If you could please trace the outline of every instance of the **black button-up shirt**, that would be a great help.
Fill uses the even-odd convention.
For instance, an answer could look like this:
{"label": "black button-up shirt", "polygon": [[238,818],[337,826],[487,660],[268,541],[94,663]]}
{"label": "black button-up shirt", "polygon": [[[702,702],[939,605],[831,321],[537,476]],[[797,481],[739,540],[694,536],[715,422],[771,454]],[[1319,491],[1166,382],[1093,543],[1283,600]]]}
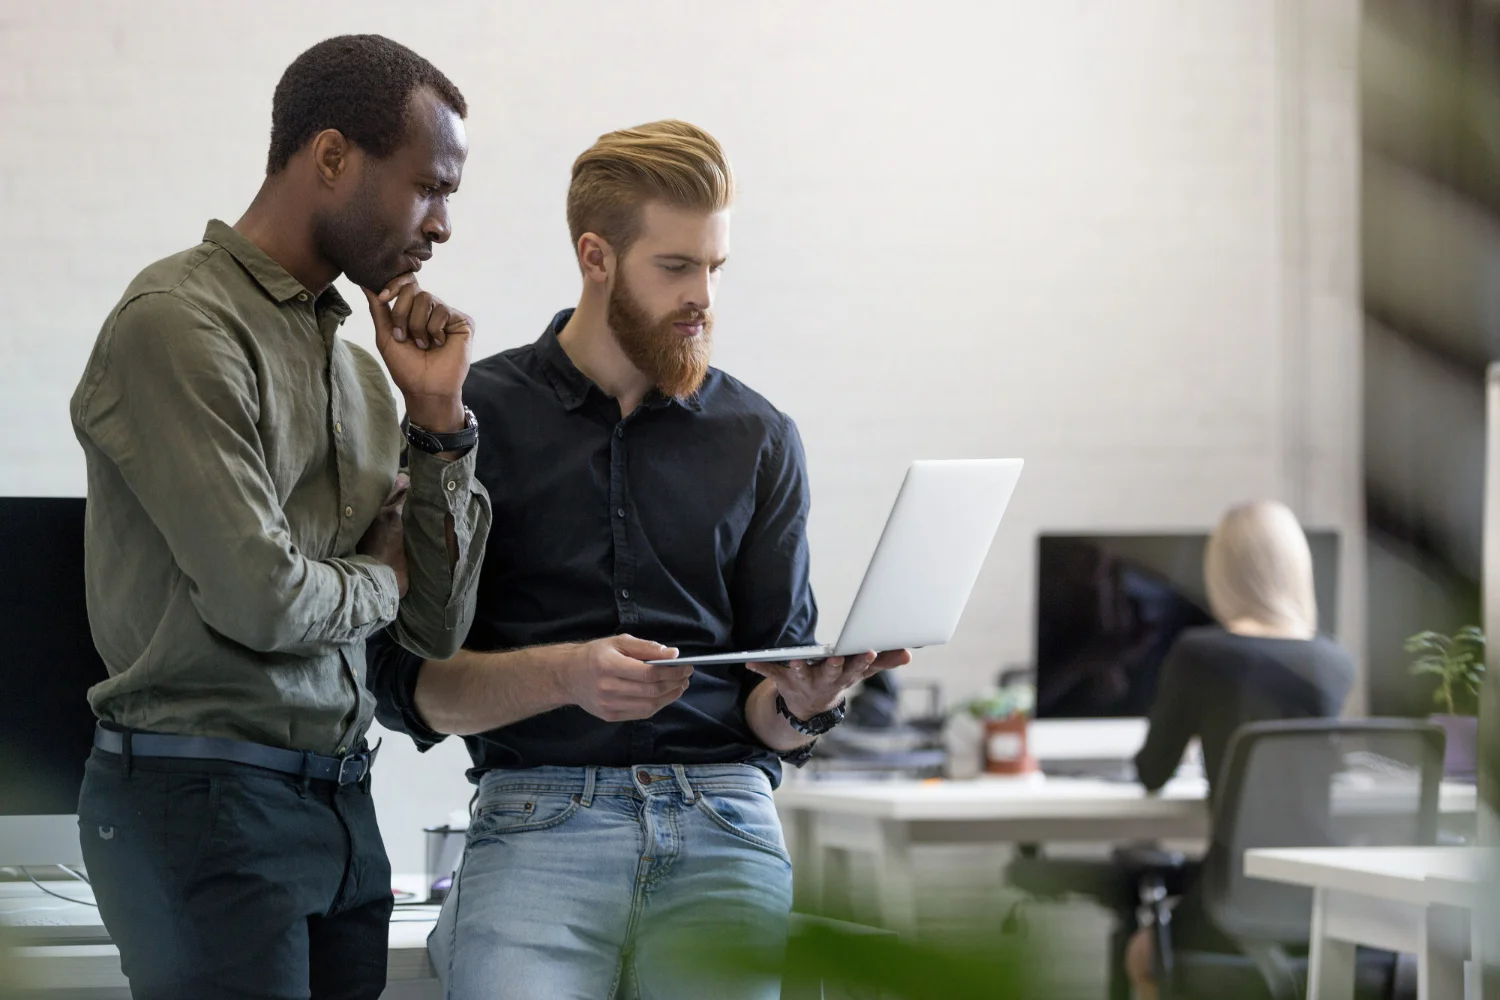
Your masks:
{"label": "black button-up shirt", "polygon": [[[490,494],[493,516],[467,649],[486,651],[590,640],[624,632],[679,648],[682,656],[812,643],[818,613],[810,584],[806,523],[810,499],[803,448],[795,424],[749,387],[713,368],[696,396],[677,401],[655,393],[623,420],[617,403],[576,368],[556,339],[573,310],[560,312],[537,342],[474,363],[463,392],[481,427],[476,474]],[[751,762],[780,779],[780,759],[751,732],[745,713],[746,696],[761,679],[740,666],[699,667],[683,697],[647,720],[611,724],[571,705],[466,739],[474,764],[471,780],[494,768]],[[382,723],[408,732],[424,750],[443,737],[425,725],[413,705],[420,659],[382,636],[369,646],[369,679]]]}

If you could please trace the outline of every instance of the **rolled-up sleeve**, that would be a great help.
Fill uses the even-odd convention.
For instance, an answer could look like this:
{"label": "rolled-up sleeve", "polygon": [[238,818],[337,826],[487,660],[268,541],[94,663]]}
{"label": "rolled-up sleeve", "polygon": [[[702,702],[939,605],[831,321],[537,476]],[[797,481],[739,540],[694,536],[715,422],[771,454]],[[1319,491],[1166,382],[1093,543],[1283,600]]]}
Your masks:
{"label": "rolled-up sleeve", "polygon": [[366,682],[375,700],[376,718],[388,729],[409,734],[420,751],[425,751],[445,739],[445,735],[430,728],[415,708],[415,693],[418,676],[426,658],[403,648],[392,636],[390,630],[384,630],[373,637],[366,645]]}
{"label": "rolled-up sleeve", "polygon": [[[489,495],[474,476],[476,447],[450,462],[416,449],[408,449],[409,492],[402,512],[409,584],[391,633],[393,638],[410,652],[432,659],[448,659],[460,649],[473,619],[481,565],[491,522]],[[456,560],[448,547],[448,527],[450,520],[456,545]]]}
{"label": "rolled-up sleeve", "polygon": [[257,425],[261,413],[256,372],[246,349],[234,335],[189,302],[169,292],[152,292],[129,301],[118,314],[103,357],[75,407],[75,429],[116,466],[190,582],[189,596],[205,623],[227,638],[256,651],[317,655],[365,638],[390,622],[398,606],[397,579],[392,569],[365,555],[313,561],[298,550],[266,463]]}

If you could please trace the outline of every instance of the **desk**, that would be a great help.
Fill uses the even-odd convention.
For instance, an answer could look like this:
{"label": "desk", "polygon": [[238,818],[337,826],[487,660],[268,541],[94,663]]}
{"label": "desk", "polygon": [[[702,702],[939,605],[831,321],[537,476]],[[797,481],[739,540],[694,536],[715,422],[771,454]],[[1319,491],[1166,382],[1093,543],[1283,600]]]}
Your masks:
{"label": "desk", "polygon": [[882,927],[910,934],[916,926],[913,848],[934,845],[1154,839],[1204,839],[1208,833],[1207,783],[1197,779],[1170,783],[1159,795],[1148,795],[1139,785],[1088,779],[1031,776],[949,781],[788,781],[775,794],[794,861],[801,907],[819,907],[823,901],[829,849],[870,853],[876,860],[875,896]]}
{"label": "desk", "polygon": [[[92,1000],[129,1000],[128,982],[120,970],[118,949],[110,943],[17,948],[11,957],[15,967],[15,987],[57,998],[76,997]],[[437,906],[398,906],[390,927],[390,949],[388,959],[388,985],[382,1000],[435,1000],[441,995],[435,973],[428,958],[426,940],[437,918]],[[56,914],[58,925],[77,935],[90,927],[89,914],[97,936],[104,937],[104,931],[91,907],[81,916],[60,902]],[[29,889],[37,903],[53,902],[27,885],[3,885],[0,902],[14,902]],[[76,898],[93,898],[87,887],[77,883],[57,882],[47,885]],[[393,877],[394,885],[415,893],[425,880],[419,875]]]}
{"label": "desk", "polygon": [[[1205,840],[1208,834],[1207,783],[1201,779],[1175,779],[1157,794],[1147,794],[1138,784],[1034,775],[1015,778],[986,777],[967,781],[789,781],[774,793],[797,872],[798,908],[820,908],[824,895],[829,849],[871,853],[877,861],[875,895],[882,926],[904,934],[916,929],[915,878],[911,853],[913,847],[946,844],[1081,842],[1125,842],[1137,840]],[[1474,816],[1477,795],[1473,785],[1444,784],[1439,807],[1445,815]]]}
{"label": "desk", "polygon": [[[6,955],[5,973],[15,973],[14,981],[0,981],[0,986],[18,988],[26,996],[44,996],[49,1000],[130,1000],[128,983],[120,969],[118,950],[111,944],[74,944],[19,948],[13,955]],[[390,924],[387,986],[381,1000],[440,1000],[441,990],[427,952],[427,938],[437,920],[438,906],[398,906]],[[93,909],[59,903],[43,923],[50,929],[56,928],[61,936],[106,937]],[[0,924],[5,923],[5,914],[50,900],[29,885],[0,884]],[[813,925],[836,929],[845,934],[888,934],[874,929],[795,914],[790,918],[793,939]],[[783,1000],[831,996],[817,976],[783,983]],[[392,879],[396,887],[416,892],[424,881],[421,876],[397,876]],[[87,888],[76,883],[55,883],[76,898],[92,898]]]}
{"label": "desk", "polygon": [[1357,944],[1418,956],[1418,1000],[1461,1000],[1465,995],[1465,956],[1478,956],[1477,934],[1471,939],[1470,914],[1479,900],[1483,851],[1476,848],[1432,847],[1424,848],[1357,848],[1267,849],[1246,851],[1244,863],[1246,875],[1314,889],[1314,903],[1307,1000],[1352,1000]]}

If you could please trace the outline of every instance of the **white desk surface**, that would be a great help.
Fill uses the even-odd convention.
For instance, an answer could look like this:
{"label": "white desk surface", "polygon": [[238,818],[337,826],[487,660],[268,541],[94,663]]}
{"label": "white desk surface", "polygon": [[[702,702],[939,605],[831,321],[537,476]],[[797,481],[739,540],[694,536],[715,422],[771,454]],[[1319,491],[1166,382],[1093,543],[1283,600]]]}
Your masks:
{"label": "white desk surface", "polygon": [[[1179,816],[1202,809],[1209,788],[1203,779],[1175,779],[1156,794],[1147,793],[1139,784],[1082,778],[1038,777],[983,777],[971,780],[790,780],[774,793],[779,808],[872,817],[912,822],[925,821],[980,820],[1158,818]],[[1472,784],[1443,783],[1440,794],[1440,813],[1471,814],[1477,807],[1477,791]]]}
{"label": "white desk surface", "polygon": [[1184,812],[1201,810],[1208,791],[1206,781],[1189,779],[1171,782],[1157,795],[1148,794],[1139,784],[1077,778],[1035,777],[983,777],[971,780],[820,780],[788,782],[774,794],[779,807],[911,821],[1067,818],[1110,818],[1114,816],[1178,815]]}
{"label": "white desk surface", "polygon": [[1475,913],[1489,900],[1494,848],[1455,847],[1260,849],[1246,851],[1243,870],[1250,876],[1314,889],[1308,988],[1308,1000],[1353,1000],[1357,945],[1417,955],[1417,987],[1420,1000],[1454,1000],[1479,997],[1478,973],[1484,949],[1483,920]]}
{"label": "white desk surface", "polygon": [[[110,943],[16,948],[13,955],[24,986],[66,990],[125,988],[128,984],[120,969],[118,949]],[[392,983],[436,981],[427,950],[427,937],[437,920],[437,906],[405,905],[396,908],[390,925],[388,979]],[[98,927],[97,911],[90,907],[72,906],[42,894],[26,883],[0,885],[0,923],[7,910],[19,910],[22,903],[35,904],[29,908],[56,906],[52,923],[81,927],[92,921]],[[47,882],[48,887],[76,898],[92,898],[91,889],[77,882]],[[425,880],[421,875],[399,875],[392,877],[395,887],[417,892]]]}
{"label": "white desk surface", "polygon": [[1245,852],[1244,873],[1253,877],[1317,888],[1323,888],[1418,905],[1442,904],[1466,908],[1474,902],[1486,871],[1493,871],[1494,852],[1478,847],[1394,847],[1374,848],[1334,847],[1330,848],[1256,849]]}

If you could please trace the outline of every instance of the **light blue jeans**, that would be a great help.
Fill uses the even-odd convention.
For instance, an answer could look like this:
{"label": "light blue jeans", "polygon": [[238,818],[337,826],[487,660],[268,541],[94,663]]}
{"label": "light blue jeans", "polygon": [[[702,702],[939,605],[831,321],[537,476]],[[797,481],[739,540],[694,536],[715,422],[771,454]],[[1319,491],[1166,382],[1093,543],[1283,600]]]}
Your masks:
{"label": "light blue jeans", "polygon": [[[791,867],[766,774],[752,765],[650,765],[631,768],[555,767],[489,772],[483,777],[461,865],[428,946],[448,1000],[609,1000],[614,997],[648,1000],[775,1000],[780,992],[773,968],[785,949],[792,894]],[[726,941],[743,950],[732,973],[717,958],[716,946]]]}

